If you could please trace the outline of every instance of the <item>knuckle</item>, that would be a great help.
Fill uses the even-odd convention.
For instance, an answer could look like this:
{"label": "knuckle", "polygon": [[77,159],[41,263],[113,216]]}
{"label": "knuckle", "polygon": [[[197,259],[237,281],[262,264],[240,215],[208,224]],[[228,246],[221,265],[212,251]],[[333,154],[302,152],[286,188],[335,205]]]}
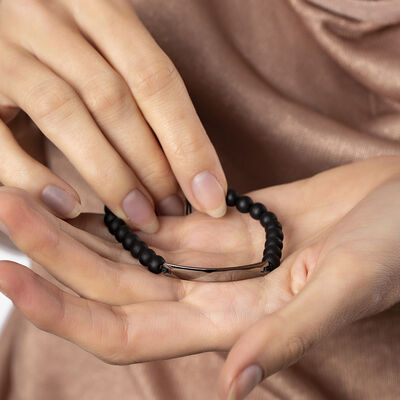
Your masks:
{"label": "knuckle", "polygon": [[17,228],[24,220],[24,215],[28,213],[29,209],[27,200],[24,195],[22,190],[16,188],[2,187],[0,193],[0,219],[13,226],[17,225]]}
{"label": "knuckle", "polygon": [[[118,327],[116,336],[112,340],[107,342],[103,351],[104,359],[108,364],[115,365],[121,365],[134,362],[134,357],[130,349],[131,340],[130,339],[130,327],[129,320],[125,312],[119,307],[114,307],[113,312],[117,320],[117,325]],[[129,361],[127,355],[129,352]]]}
{"label": "knuckle", "polygon": [[[37,320],[34,323],[37,328],[49,333],[62,334],[65,330],[68,325],[68,321],[66,319],[66,309],[65,298],[62,290],[58,289],[53,291],[54,298],[53,307],[47,309],[45,313]],[[33,277],[34,280],[39,281],[43,278],[36,274]]]}
{"label": "knuckle", "polygon": [[59,245],[60,237],[57,230],[50,229],[46,229],[46,227],[41,224],[34,212],[30,212],[30,218],[26,218],[25,224],[29,224],[30,227],[35,227],[35,231],[30,234],[24,235],[24,251],[33,258],[37,255],[45,253],[49,255],[52,254],[56,254],[59,250]]}
{"label": "knuckle", "polygon": [[161,196],[166,193],[173,192],[178,189],[178,186],[170,168],[168,164],[158,160],[158,163],[154,162],[149,162],[144,168],[141,172],[140,178],[143,184],[147,187],[153,192],[159,193]]}
{"label": "knuckle", "polygon": [[53,80],[42,82],[29,91],[27,95],[26,101],[28,113],[32,115],[39,123],[55,123],[62,122],[73,114],[76,103],[77,96],[73,89],[61,81],[56,81]]}
{"label": "knuckle", "polygon": [[32,208],[30,200],[22,190],[14,188],[6,188],[9,190],[0,190],[0,220],[4,221],[13,231],[13,235],[18,241],[27,255],[32,256],[41,252],[45,249],[53,251],[57,251],[59,239],[59,235],[52,229],[48,229],[39,218],[38,212]]}
{"label": "knuckle", "polygon": [[300,336],[296,335],[290,335],[287,340],[287,352],[285,360],[284,367],[286,367],[290,365],[296,361],[302,358],[306,353],[308,346],[304,338]]}
{"label": "knuckle", "polygon": [[202,141],[198,135],[181,135],[178,141],[169,143],[169,145],[174,158],[181,162],[184,160],[188,160],[191,164],[195,154],[197,158],[203,147]]}
{"label": "knuckle", "polygon": [[53,7],[49,7],[49,1],[45,0],[3,0],[1,3],[3,8],[6,12],[8,26],[22,26],[21,23],[27,23],[32,24],[33,19],[45,29],[47,30],[54,27],[54,23],[58,18],[56,13],[54,13]]}
{"label": "knuckle", "polygon": [[130,95],[127,87],[122,80],[115,73],[108,73],[101,76],[99,76],[89,81],[85,86],[83,95],[86,103],[91,111],[96,115],[102,116],[119,113],[129,104]]}
{"label": "knuckle", "polygon": [[45,0],[6,0],[4,3],[7,5],[13,6],[16,8],[24,9],[26,13],[30,10],[43,6],[45,2]]}
{"label": "knuckle", "polygon": [[176,83],[179,75],[173,63],[169,60],[158,60],[144,63],[143,65],[137,68],[132,78],[132,89],[135,96],[143,98],[149,98],[165,90],[173,84]]}

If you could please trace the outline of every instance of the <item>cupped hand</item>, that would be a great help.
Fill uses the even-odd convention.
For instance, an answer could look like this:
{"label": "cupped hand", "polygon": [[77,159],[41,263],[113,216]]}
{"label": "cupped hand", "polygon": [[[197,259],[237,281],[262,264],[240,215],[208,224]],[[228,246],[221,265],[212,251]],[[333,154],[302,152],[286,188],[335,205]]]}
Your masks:
{"label": "cupped hand", "polygon": [[45,203],[57,216],[72,218],[80,213],[79,197],[73,188],[43,165],[37,162],[20,147],[5,122],[12,120],[20,109],[26,112],[43,133],[62,151],[101,198],[117,215],[144,232],[155,232],[159,225],[156,213],[166,215],[183,215],[183,201],[181,191],[196,209],[218,218],[225,213],[226,180],[217,155],[195,111],[182,79],[172,62],[159,47],[136,15],[130,0],[71,1],[67,0],[2,0],[0,4],[0,143],[2,150],[2,161],[0,167],[0,180],[3,184],[22,188]]}
{"label": "cupped hand", "polygon": [[[19,191],[5,188],[0,191],[0,218],[15,243],[65,286],[49,282],[23,266],[7,261],[0,262],[0,288],[31,321],[39,328],[70,340],[108,362],[121,364],[168,358],[214,350],[231,350],[221,375],[221,397],[241,398],[261,379],[294,362],[304,354],[310,346],[334,330],[360,318],[380,312],[399,300],[400,182],[400,157],[381,157],[343,166],[319,174],[311,178],[250,193],[252,199],[261,201],[277,214],[282,223],[285,234],[282,265],[264,277],[234,282],[191,282],[152,274],[134,262],[131,256],[109,237],[98,215],[95,235],[79,228],[92,229],[88,219],[80,218],[73,226],[48,213],[37,203]],[[216,220],[199,213],[184,217],[163,217],[160,231],[156,234],[141,234],[142,238],[169,261],[192,265],[221,266],[257,261],[262,251],[265,235],[259,224],[235,210],[230,210],[223,218]]]}

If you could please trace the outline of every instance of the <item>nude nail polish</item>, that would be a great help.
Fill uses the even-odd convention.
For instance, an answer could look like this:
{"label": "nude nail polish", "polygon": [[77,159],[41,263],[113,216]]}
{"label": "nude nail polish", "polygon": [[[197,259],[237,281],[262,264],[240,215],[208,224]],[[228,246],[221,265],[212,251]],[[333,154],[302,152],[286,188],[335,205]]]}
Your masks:
{"label": "nude nail polish", "polygon": [[134,189],[126,196],[122,203],[122,207],[126,215],[135,227],[147,233],[154,233],[159,229],[159,224],[153,208],[150,202],[146,196],[138,189]]}
{"label": "nude nail polish", "polygon": [[59,215],[68,218],[74,218],[79,215],[81,209],[81,205],[74,196],[62,189],[56,186],[52,185],[48,185],[43,189],[42,194],[42,199],[45,204],[52,210]]}
{"label": "nude nail polish", "polygon": [[209,215],[217,218],[222,216],[226,213],[227,205],[226,207],[225,194],[223,188],[214,175],[207,171],[203,171],[195,176],[192,182],[192,190],[194,195],[204,210]]}
{"label": "nude nail polish", "polygon": [[184,213],[184,204],[181,198],[177,195],[172,195],[164,199],[157,204],[157,211],[159,215],[174,216],[182,216]]}
{"label": "nude nail polish", "polygon": [[228,396],[228,400],[243,400],[261,381],[263,376],[263,372],[260,366],[256,365],[251,365],[243,370],[233,382]]}

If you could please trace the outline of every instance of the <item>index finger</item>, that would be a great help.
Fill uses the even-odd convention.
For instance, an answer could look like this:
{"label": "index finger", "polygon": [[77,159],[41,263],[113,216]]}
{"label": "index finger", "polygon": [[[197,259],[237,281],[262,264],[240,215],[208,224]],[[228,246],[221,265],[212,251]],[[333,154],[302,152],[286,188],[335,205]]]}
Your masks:
{"label": "index finger", "polygon": [[[226,178],[215,150],[203,127],[191,101],[183,81],[172,62],[160,48],[137,17],[130,2],[117,2],[103,0],[96,2],[67,2],[67,7],[71,8],[78,25],[90,38],[113,66],[125,79],[142,112],[158,138],[174,173],[184,193],[195,208],[215,217],[220,217],[226,213],[225,195],[227,188]],[[116,44],[115,37],[120,39]]]}

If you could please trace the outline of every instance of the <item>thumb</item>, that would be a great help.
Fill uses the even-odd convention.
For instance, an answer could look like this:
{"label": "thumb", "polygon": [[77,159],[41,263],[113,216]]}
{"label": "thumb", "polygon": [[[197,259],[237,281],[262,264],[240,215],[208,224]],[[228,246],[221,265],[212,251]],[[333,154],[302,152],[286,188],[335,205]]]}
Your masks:
{"label": "thumb", "polygon": [[[279,310],[264,317],[253,325],[242,335],[232,348],[226,360],[220,376],[220,399],[240,400],[245,398],[261,380],[292,364],[302,357],[313,344],[331,332],[346,324],[362,317],[368,311],[368,299],[372,293],[367,293],[371,285],[371,274],[360,272],[359,263],[344,255],[336,255],[316,268],[308,264],[302,256],[296,258],[290,267],[292,279],[295,275],[299,276],[298,269],[303,268],[308,272],[313,271],[310,278],[303,288],[292,300]],[[285,268],[284,262],[280,268]]]}

